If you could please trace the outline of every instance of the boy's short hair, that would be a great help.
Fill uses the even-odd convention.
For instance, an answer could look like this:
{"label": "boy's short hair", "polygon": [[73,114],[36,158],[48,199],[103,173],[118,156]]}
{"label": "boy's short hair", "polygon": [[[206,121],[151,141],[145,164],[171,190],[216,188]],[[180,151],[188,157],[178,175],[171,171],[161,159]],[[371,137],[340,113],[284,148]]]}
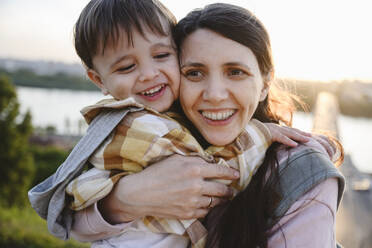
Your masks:
{"label": "boy's short hair", "polygon": [[176,19],[172,13],[162,4],[157,0],[91,0],[83,10],[75,25],[74,32],[74,39],[76,52],[86,67],[92,69],[93,67],[93,58],[99,51],[103,54],[107,45],[116,46],[121,38],[121,32],[125,32],[129,43],[133,44],[132,33],[134,29],[145,37],[144,28],[148,28],[155,33],[161,35],[171,35],[172,30],[176,23]]}

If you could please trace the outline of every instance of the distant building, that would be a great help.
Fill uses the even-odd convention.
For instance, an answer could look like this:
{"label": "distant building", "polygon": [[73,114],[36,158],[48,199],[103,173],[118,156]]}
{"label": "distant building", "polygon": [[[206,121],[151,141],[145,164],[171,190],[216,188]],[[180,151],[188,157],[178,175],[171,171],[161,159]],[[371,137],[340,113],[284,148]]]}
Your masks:
{"label": "distant building", "polygon": [[62,73],[70,75],[81,76],[85,76],[85,70],[81,64],[75,63],[67,64],[69,63],[56,62],[52,61],[34,60],[25,60],[9,58],[0,58],[0,68],[3,68],[11,72],[21,69],[27,69],[32,71],[37,74],[42,75],[53,75],[58,73]]}

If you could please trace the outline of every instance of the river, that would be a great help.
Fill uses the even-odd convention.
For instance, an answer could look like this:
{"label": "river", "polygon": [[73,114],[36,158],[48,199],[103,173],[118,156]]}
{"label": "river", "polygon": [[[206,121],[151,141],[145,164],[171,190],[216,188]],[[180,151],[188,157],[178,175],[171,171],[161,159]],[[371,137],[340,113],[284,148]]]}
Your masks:
{"label": "river", "polygon": [[[58,133],[79,134],[83,133],[86,127],[80,114],[79,110],[85,106],[92,104],[103,98],[101,92],[77,91],[54,89],[29,88],[25,87],[17,87],[18,98],[21,105],[21,112],[25,112],[28,108],[31,111],[33,119],[33,125],[43,127],[50,125],[55,126]],[[361,171],[372,173],[372,119],[364,118],[354,118],[340,115],[338,122],[341,140],[347,154],[350,154],[354,163]],[[294,117],[294,126],[305,131],[310,131],[312,126],[312,114],[296,113]]]}

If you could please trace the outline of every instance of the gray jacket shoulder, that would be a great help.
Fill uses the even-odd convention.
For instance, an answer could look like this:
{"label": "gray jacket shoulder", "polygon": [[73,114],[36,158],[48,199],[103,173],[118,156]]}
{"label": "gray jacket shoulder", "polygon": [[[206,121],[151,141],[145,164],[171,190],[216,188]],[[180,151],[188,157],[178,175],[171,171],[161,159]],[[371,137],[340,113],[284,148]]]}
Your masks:
{"label": "gray jacket shoulder", "polygon": [[340,172],[331,161],[328,156],[323,153],[312,148],[307,147],[298,152],[297,152],[292,155],[289,153],[288,159],[287,159],[279,165],[279,181],[276,185],[275,189],[279,197],[278,203],[275,209],[275,216],[283,216],[295,201],[296,201],[304,194],[322,182],[330,178],[338,178],[338,197],[337,206],[339,206],[345,187],[345,179]]}
{"label": "gray jacket shoulder", "polygon": [[89,157],[111,132],[124,117],[129,112],[143,110],[140,108],[125,108],[127,109],[109,110],[104,110],[92,121],[86,133],[74,148],[62,165],[60,165],[56,172],[51,176],[31,189],[28,193],[29,200],[34,210],[43,218],[47,220],[48,229],[50,233],[59,238],[64,239],[68,239],[72,223],[72,211],[67,208],[66,203],[65,189],[68,184],[81,173],[84,166]]}

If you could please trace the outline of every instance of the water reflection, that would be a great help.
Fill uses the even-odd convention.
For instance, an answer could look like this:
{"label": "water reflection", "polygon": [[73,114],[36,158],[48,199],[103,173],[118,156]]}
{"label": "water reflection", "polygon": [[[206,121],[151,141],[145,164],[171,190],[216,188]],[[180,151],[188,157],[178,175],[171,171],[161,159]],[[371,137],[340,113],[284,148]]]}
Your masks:
{"label": "water reflection", "polygon": [[21,111],[25,112],[27,108],[31,111],[33,119],[33,125],[36,126],[45,127],[49,125],[55,126],[58,133],[79,134],[79,123],[85,123],[79,111],[84,107],[95,103],[102,98],[102,94],[99,92],[77,91],[68,90],[50,89],[17,87],[17,92],[21,107]]}

